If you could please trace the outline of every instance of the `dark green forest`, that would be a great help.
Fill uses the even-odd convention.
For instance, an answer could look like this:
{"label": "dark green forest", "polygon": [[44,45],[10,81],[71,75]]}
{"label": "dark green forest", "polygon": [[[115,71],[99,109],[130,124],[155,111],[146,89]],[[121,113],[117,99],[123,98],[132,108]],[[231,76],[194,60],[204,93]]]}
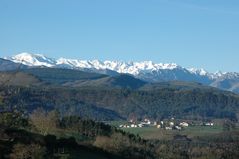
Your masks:
{"label": "dark green forest", "polygon": [[239,100],[238,96],[227,92],[217,91],[210,89],[201,89],[181,90],[170,88],[165,88],[154,90],[143,90],[121,89],[99,88],[78,88],[56,87],[33,87],[13,86],[1,87],[1,90],[2,105],[7,105],[8,109],[17,106],[17,107],[21,106],[31,111],[39,107],[43,107],[48,110],[57,109],[63,114],[67,113],[71,115],[81,115],[85,117],[97,120],[112,120],[127,119],[130,114],[134,113],[139,119],[145,116],[155,119],[172,117],[173,116],[177,118],[196,119],[227,118],[235,121],[238,119],[239,105]]}

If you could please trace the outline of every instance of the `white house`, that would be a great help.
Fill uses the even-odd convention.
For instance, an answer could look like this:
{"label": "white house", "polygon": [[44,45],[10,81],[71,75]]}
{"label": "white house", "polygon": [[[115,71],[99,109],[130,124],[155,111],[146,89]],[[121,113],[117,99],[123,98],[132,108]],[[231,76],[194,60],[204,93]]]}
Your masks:
{"label": "white house", "polygon": [[189,125],[189,124],[185,122],[181,122],[179,125],[184,127],[188,127]]}
{"label": "white house", "polygon": [[135,124],[131,124],[131,128],[137,127],[137,125]]}
{"label": "white house", "polygon": [[139,123],[141,124],[138,124],[138,127],[141,127],[139,128],[143,127],[143,124]]}
{"label": "white house", "polygon": [[183,129],[179,126],[176,126],[174,127],[178,130],[179,130]]}
{"label": "white house", "polygon": [[211,122],[209,122],[204,125],[209,126],[213,126],[215,124]]}
{"label": "white house", "polygon": [[149,119],[145,118],[144,120],[145,124],[146,124],[150,125],[151,123],[151,121]]}
{"label": "white house", "polygon": [[169,122],[170,127],[171,126],[174,126],[174,122]]}
{"label": "white house", "polygon": [[166,130],[172,130],[172,127],[165,127]]}
{"label": "white house", "polygon": [[138,127],[142,128],[144,125],[142,124],[138,124]]}

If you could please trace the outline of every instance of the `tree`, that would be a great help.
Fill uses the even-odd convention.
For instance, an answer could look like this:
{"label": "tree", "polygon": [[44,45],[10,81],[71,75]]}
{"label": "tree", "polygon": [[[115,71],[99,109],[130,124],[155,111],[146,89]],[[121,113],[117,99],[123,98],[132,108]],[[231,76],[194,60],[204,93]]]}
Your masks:
{"label": "tree", "polygon": [[27,119],[26,119],[23,117],[21,112],[17,112],[13,111],[15,112],[0,112],[0,124],[10,127],[25,127],[29,124],[28,123]]}
{"label": "tree", "polygon": [[18,144],[14,145],[12,152],[10,155],[10,158],[13,159],[44,159],[46,154],[46,148],[41,146],[42,145],[34,144],[27,145],[21,144]]}
{"label": "tree", "polygon": [[223,123],[223,130],[225,131],[229,131],[235,129],[235,123],[230,120],[225,120]]}
{"label": "tree", "polygon": [[59,122],[59,117],[58,112],[54,110],[49,112],[47,112],[42,108],[37,108],[37,109],[33,111],[33,112],[30,116],[30,121],[31,121],[33,126],[39,131],[40,131],[41,134],[46,135],[54,132],[57,128],[57,126]]}
{"label": "tree", "polygon": [[110,137],[102,136],[97,136],[95,141],[94,144],[97,147],[99,147],[103,149],[103,150],[110,151],[114,153],[122,152],[126,150],[127,150],[128,147],[130,147],[130,141],[128,137],[123,135],[120,133],[113,133]]}

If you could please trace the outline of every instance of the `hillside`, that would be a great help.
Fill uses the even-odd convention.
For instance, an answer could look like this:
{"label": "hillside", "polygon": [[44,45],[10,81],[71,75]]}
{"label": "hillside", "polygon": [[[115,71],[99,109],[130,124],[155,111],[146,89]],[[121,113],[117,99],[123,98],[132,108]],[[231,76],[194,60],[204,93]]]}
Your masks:
{"label": "hillside", "polygon": [[28,68],[28,66],[22,64],[16,63],[13,62],[5,59],[0,58],[0,71],[8,71],[20,69],[24,68]]}
{"label": "hillside", "polygon": [[227,90],[237,93],[239,93],[239,79],[234,77],[229,80],[226,78],[220,78],[216,80],[212,83],[210,85],[214,87],[224,89],[222,90]]}
{"label": "hillside", "polygon": [[146,116],[157,119],[171,117],[173,116],[179,118],[196,118],[200,119],[217,118],[228,118],[234,120],[238,120],[239,104],[239,99],[238,95],[209,88],[182,89],[172,88],[164,88],[153,90],[141,90],[105,88],[94,88],[90,87],[78,88],[71,88],[65,87],[61,88],[36,86],[37,87],[8,87],[2,88],[1,95],[4,99],[2,104],[8,107],[13,107],[21,102],[21,105],[31,111],[37,107],[43,107],[50,110],[55,108],[59,110],[64,114],[70,114],[79,115],[98,120],[115,120],[128,118],[130,114],[134,114],[139,118]]}
{"label": "hillside", "polygon": [[95,73],[85,72],[78,70],[65,69],[49,68],[32,68],[30,69],[25,69],[20,71],[23,72],[33,75],[38,78],[46,82],[53,84],[62,84],[66,82],[70,82],[78,80],[92,80],[102,78],[107,76],[105,75]]}
{"label": "hillside", "polygon": [[148,83],[145,82],[140,80],[133,77],[129,75],[123,74],[118,75],[113,77],[105,77],[93,80],[77,80],[73,82],[66,82],[64,85],[64,86],[77,87],[97,87],[95,88],[99,87],[112,89],[113,88],[123,88],[134,89],[138,89]]}
{"label": "hillside", "polygon": [[43,84],[44,82],[40,81],[42,80],[38,78],[30,74],[29,74],[22,72],[0,72],[0,83],[1,87],[2,85],[6,86],[7,85],[24,86],[26,87],[27,86],[35,86]]}

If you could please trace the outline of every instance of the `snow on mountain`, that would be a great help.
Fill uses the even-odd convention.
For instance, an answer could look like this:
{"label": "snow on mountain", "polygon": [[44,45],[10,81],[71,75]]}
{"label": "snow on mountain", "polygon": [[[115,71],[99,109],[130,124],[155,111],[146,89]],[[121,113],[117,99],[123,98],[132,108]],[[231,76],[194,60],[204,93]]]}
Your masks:
{"label": "snow on mountain", "polygon": [[192,68],[187,69],[192,73],[194,74],[198,74],[202,76],[207,76],[209,73],[205,70],[202,68],[200,69]]}
{"label": "snow on mountain", "polygon": [[218,77],[219,78],[215,78],[210,85],[211,86],[219,88],[225,90],[231,91],[237,93],[239,93],[239,73],[233,72],[229,72],[231,73],[224,72],[226,73],[220,73]]}
{"label": "snow on mountain", "polygon": [[119,73],[124,73],[131,74],[135,76],[145,74],[155,73],[161,75],[159,74],[164,74],[166,69],[166,72],[169,72],[173,70],[181,71],[185,73],[190,73],[194,75],[198,75],[205,76],[209,75],[209,73],[203,69],[193,69],[195,68],[187,69],[182,67],[174,63],[153,63],[152,61],[134,62],[111,61],[87,60],[67,59],[63,58],[55,59],[46,57],[46,56],[40,54],[20,53],[20,54],[10,57],[5,57],[5,59],[7,59],[17,63],[22,63],[29,66],[36,66],[57,67],[61,67],[75,69],[83,69],[110,70],[115,71]]}
{"label": "snow on mountain", "polygon": [[51,58],[48,58],[40,54],[21,53],[20,54],[10,57],[5,57],[4,59],[10,60],[17,63],[21,63],[25,65],[32,66],[42,66],[53,67],[55,64],[55,60]]}
{"label": "snow on mountain", "polygon": [[164,64],[162,63],[156,64],[151,61],[135,62],[124,62],[112,61],[86,60],[69,59],[61,58],[57,59],[49,58],[45,56],[40,54],[20,53],[20,54],[10,57],[5,57],[5,59],[7,59],[17,63],[22,63],[29,66],[36,66],[57,67],[64,67],[75,69],[80,68],[86,68],[91,69],[102,70],[106,69],[115,71],[119,73],[126,73],[134,75],[136,75],[142,72],[146,72],[148,73],[154,71],[166,69],[169,70],[178,69],[182,69],[181,67],[174,63],[170,63]]}
{"label": "snow on mountain", "polygon": [[97,60],[88,60],[90,61],[82,60],[69,59],[59,58],[61,59],[57,60],[57,65],[70,65],[71,67],[78,68],[93,68],[98,70],[102,70],[107,69],[115,71],[119,73],[126,73],[130,74],[135,75],[139,74],[141,71],[151,71],[161,69],[170,69],[170,70],[174,69],[178,67],[176,64],[155,64],[151,61],[137,62],[128,62],[108,61],[102,61],[104,62]]}
{"label": "snow on mountain", "polygon": [[20,69],[25,69],[29,67],[18,63],[15,63],[11,61],[0,58],[0,71],[10,71]]}
{"label": "snow on mountain", "polygon": [[130,74],[140,79],[153,82],[164,81],[178,80],[183,81],[190,81],[199,82],[207,85],[211,85],[216,87],[220,87],[227,88],[224,83],[228,83],[228,90],[234,88],[235,84],[239,85],[237,81],[239,81],[239,73],[233,72],[221,72],[219,71],[215,73],[210,73],[203,69],[199,69],[191,68],[188,69],[180,66],[174,63],[153,63],[152,61],[134,62],[110,61],[88,60],[68,59],[62,58],[56,59],[47,57],[43,55],[39,54],[22,53],[11,57],[5,57],[5,59],[12,61],[16,63],[22,63],[28,66],[41,66],[61,68],[77,69],[106,74],[110,75],[114,75],[118,73],[123,73]]}

